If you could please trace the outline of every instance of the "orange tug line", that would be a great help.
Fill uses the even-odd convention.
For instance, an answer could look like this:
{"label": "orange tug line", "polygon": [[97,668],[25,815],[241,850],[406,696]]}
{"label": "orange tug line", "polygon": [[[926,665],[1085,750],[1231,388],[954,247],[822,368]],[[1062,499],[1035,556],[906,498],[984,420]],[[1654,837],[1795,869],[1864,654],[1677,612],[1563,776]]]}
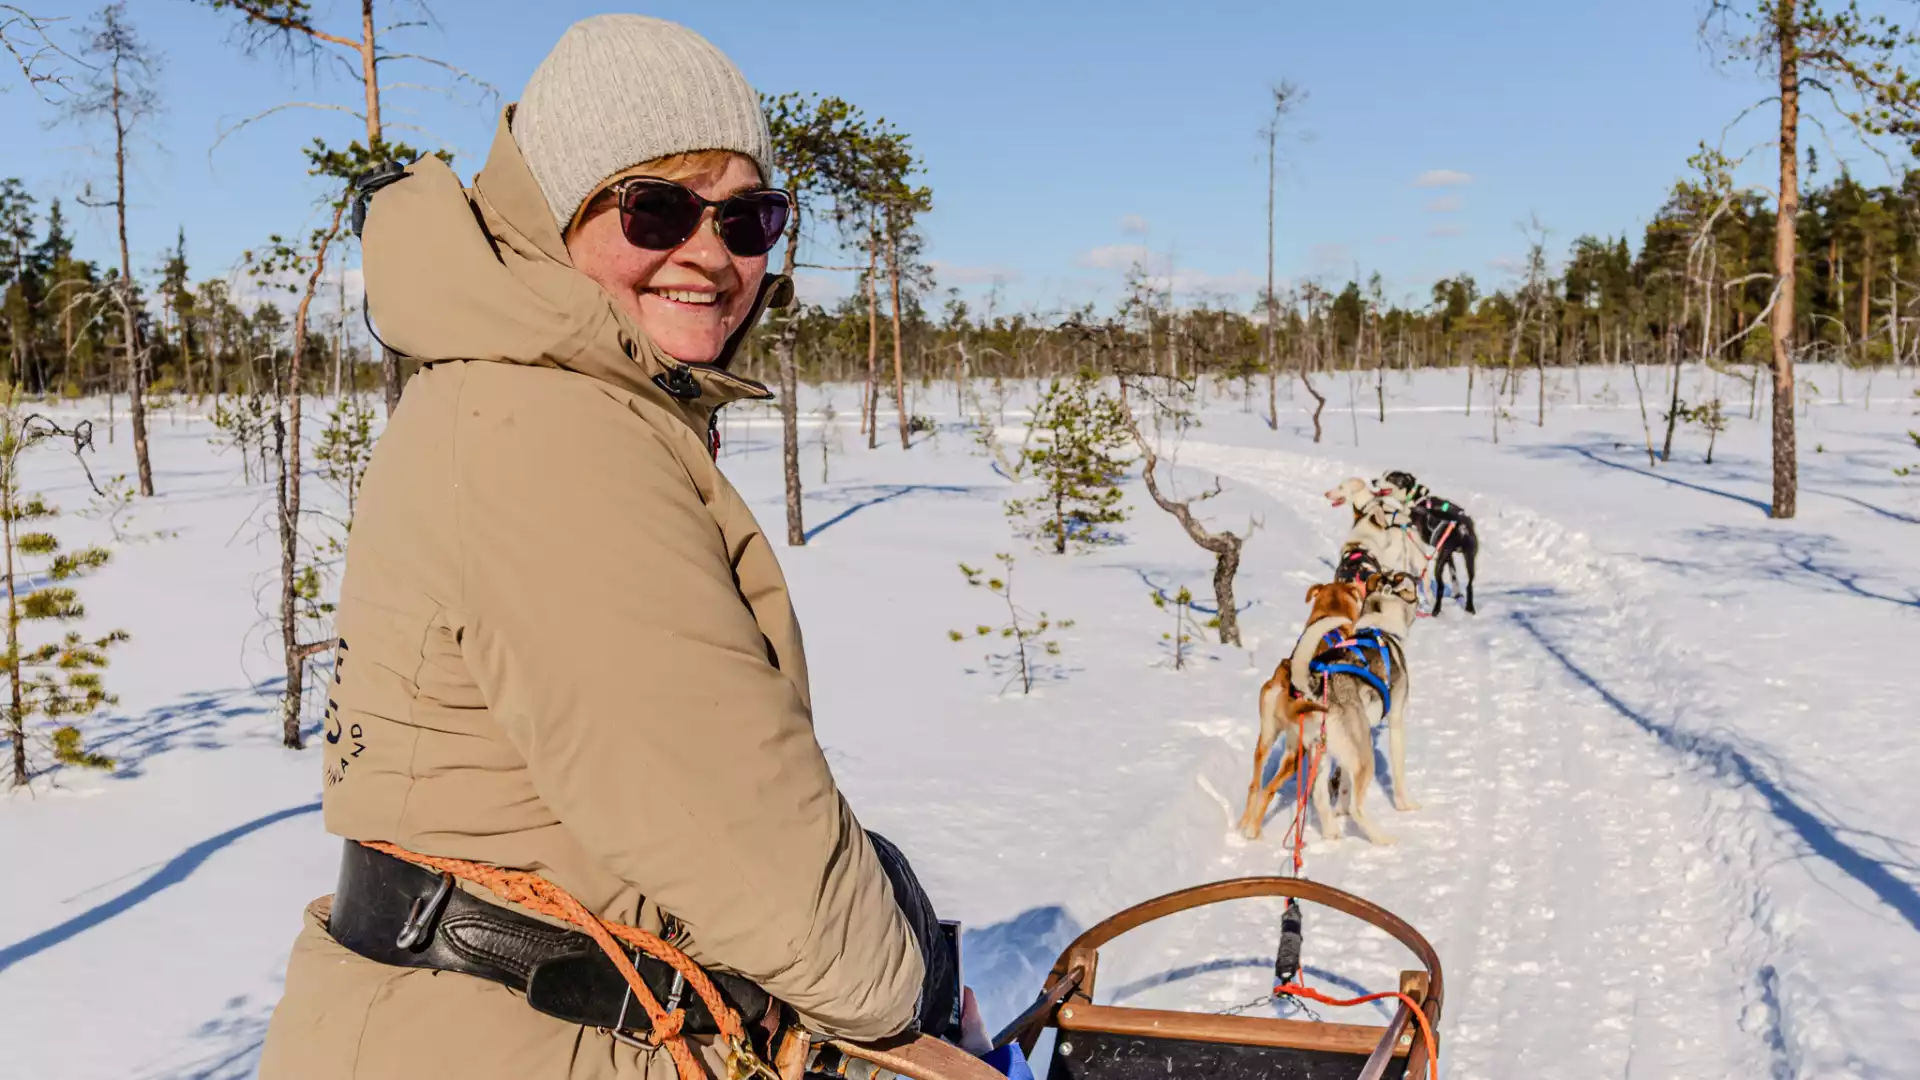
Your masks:
{"label": "orange tug line", "polygon": [[[1407,1007],[1427,1044],[1429,1051],[1429,1080],[1438,1080],[1438,1046],[1433,1037],[1426,1014],[1420,1004],[1401,991],[1388,991],[1370,994],[1350,999],[1335,999],[1296,981],[1295,983],[1275,986],[1272,994],[1302,997],[1333,1007],[1350,1007],[1388,998],[1396,998]],[[1306,767],[1296,774],[1296,812],[1291,831],[1294,877],[1302,876],[1307,793],[1324,754],[1317,747],[1310,751],[1305,743],[1303,711],[1299,716],[1298,746]],[[1323,684],[1322,705],[1326,702],[1326,692]]]}
{"label": "orange tug line", "polygon": [[574,925],[590,935],[617,968],[651,1021],[650,1042],[666,1045],[682,1080],[706,1076],[706,1071],[681,1031],[686,1018],[683,1010],[666,1011],[645,984],[627,953],[616,942],[617,938],[666,963],[682,975],[707,1006],[729,1045],[729,1076],[775,1076],[753,1053],[737,1013],[726,1003],[707,974],[683,952],[651,932],[636,927],[602,921],[563,888],[535,874],[459,859],[419,854],[383,841],[360,841],[367,848],[482,886],[505,900]]}
{"label": "orange tug line", "polygon": [[1303,997],[1333,1007],[1350,1007],[1388,998],[1396,998],[1407,1007],[1427,1044],[1429,1051],[1429,1080],[1438,1080],[1438,1047],[1432,1036],[1427,1017],[1420,1005],[1405,993],[1398,991],[1387,991],[1369,994],[1349,999],[1336,999],[1297,982],[1293,984],[1275,985],[1273,994]]}

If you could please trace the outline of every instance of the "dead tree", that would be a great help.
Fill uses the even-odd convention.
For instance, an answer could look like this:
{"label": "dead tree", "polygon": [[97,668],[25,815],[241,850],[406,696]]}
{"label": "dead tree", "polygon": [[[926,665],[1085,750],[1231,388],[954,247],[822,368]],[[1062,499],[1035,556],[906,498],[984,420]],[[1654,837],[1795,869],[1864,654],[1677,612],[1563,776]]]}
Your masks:
{"label": "dead tree", "polygon": [[[326,50],[339,50],[346,72],[363,87],[364,109],[328,102],[282,102],[222,130],[214,145],[255,121],[284,110],[297,108],[344,112],[365,123],[367,167],[412,153],[410,149],[386,139],[386,128],[408,126],[383,124],[381,68],[388,63],[423,63],[448,73],[453,81],[470,83],[491,100],[499,96],[492,85],[445,61],[418,53],[389,51],[381,45],[392,32],[428,24],[420,18],[380,26],[376,17],[376,0],[358,0],[358,26],[350,33],[335,33],[322,28],[305,0],[198,0],[209,7],[239,15],[245,32],[244,46],[249,53],[269,44],[278,47],[290,59],[316,59]],[[389,416],[398,404],[403,387],[396,354],[382,346],[382,375],[386,408]],[[386,0],[381,9],[390,9],[391,0]],[[413,84],[411,89],[433,89]],[[424,3],[414,5],[425,13]]]}
{"label": "dead tree", "polygon": [[85,54],[100,59],[82,94],[68,103],[69,116],[80,121],[102,118],[110,123],[114,141],[115,187],[112,201],[95,201],[84,195],[79,201],[91,207],[114,207],[121,265],[116,298],[122,315],[122,342],[128,366],[131,423],[139,493],[149,497],[155,494],[149,451],[144,398],[148,383],[147,360],[150,352],[140,347],[135,289],[127,233],[127,182],[128,138],[135,126],[152,117],[159,107],[158,98],[151,85],[160,63],[125,21],[125,3],[104,6],[90,29]]}
{"label": "dead tree", "polygon": [[[1144,384],[1145,379],[1157,377],[1184,388],[1192,385],[1170,376],[1146,376],[1121,373],[1120,378],[1122,413],[1128,431],[1142,454],[1142,476],[1151,498],[1160,509],[1174,517],[1194,542],[1215,557],[1213,586],[1218,614],[1216,621],[1222,645],[1242,646],[1233,589],[1245,537],[1230,531],[1212,531],[1199,522],[1193,512],[1193,505],[1219,495],[1223,486],[1217,476],[1211,489],[1187,500],[1175,500],[1164,494],[1156,476],[1158,455],[1153,444],[1141,430],[1131,411],[1130,392],[1137,392],[1156,410],[1174,411],[1171,407],[1153,396]],[[1250,522],[1247,532],[1251,534],[1256,523]]]}

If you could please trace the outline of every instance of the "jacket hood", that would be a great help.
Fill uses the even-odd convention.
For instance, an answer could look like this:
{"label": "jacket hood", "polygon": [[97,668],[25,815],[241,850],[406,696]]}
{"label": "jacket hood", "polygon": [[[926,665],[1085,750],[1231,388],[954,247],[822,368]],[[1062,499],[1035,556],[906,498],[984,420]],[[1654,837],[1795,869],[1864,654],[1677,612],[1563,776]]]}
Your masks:
{"label": "jacket hood", "polygon": [[590,279],[573,267],[553,217],[509,130],[510,105],[502,112],[489,158],[469,190],[439,158],[423,157],[369,200],[362,239],[368,310],[385,345],[420,362],[475,360],[565,369],[650,397],[665,396],[701,417],[728,401],[773,396],[765,386],[725,370],[767,307],[785,305],[793,296],[790,278],[769,273],[751,311],[713,364],[687,364],[666,354]]}

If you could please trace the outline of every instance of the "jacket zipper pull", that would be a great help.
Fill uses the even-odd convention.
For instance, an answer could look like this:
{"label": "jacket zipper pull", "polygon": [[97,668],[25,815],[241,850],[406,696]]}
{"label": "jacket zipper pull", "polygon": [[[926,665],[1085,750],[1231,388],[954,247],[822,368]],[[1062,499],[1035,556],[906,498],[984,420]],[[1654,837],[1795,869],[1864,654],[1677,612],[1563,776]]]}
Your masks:
{"label": "jacket zipper pull", "polygon": [[718,427],[718,410],[717,408],[709,414],[709,425],[708,438],[711,457],[716,463],[721,444],[721,437]]}

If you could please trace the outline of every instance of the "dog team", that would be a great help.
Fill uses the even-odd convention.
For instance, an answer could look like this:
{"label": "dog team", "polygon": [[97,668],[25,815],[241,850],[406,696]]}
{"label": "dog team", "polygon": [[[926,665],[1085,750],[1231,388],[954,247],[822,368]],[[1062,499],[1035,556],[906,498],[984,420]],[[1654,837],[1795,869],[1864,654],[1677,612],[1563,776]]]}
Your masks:
{"label": "dog team", "polygon": [[[1333,580],[1307,589],[1307,621],[1291,654],[1282,659],[1259,693],[1260,730],[1240,832],[1251,840],[1260,836],[1268,808],[1285,781],[1297,774],[1308,789],[1322,836],[1335,837],[1334,802],[1368,841],[1380,845],[1394,842],[1367,819],[1363,805],[1375,773],[1373,730],[1384,722],[1395,809],[1414,811],[1405,764],[1405,719],[1411,685],[1404,644],[1419,616],[1422,584],[1431,574],[1434,616],[1442,610],[1449,570],[1457,590],[1462,580],[1453,558],[1462,555],[1465,567],[1464,607],[1471,614],[1478,541],[1473,520],[1457,503],[1436,497],[1409,472],[1394,471],[1371,483],[1351,477],[1325,494],[1333,507],[1350,506],[1354,522],[1336,560]],[[1270,781],[1261,781],[1276,742],[1281,746],[1280,762]]]}

